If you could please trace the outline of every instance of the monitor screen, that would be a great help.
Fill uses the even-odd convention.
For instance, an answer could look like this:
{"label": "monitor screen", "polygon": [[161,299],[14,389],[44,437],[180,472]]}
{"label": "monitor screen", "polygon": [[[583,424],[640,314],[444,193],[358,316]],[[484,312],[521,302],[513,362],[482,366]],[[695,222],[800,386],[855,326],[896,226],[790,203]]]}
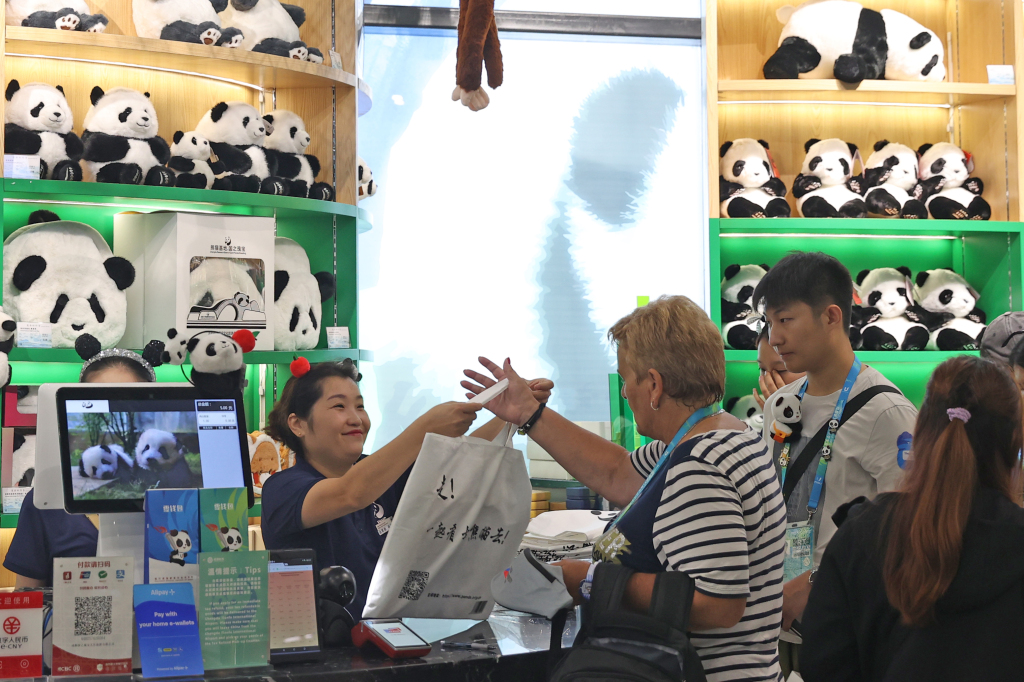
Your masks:
{"label": "monitor screen", "polygon": [[253,501],[244,415],[241,398],[215,399],[203,398],[193,387],[165,387],[150,384],[127,387],[81,386],[59,388],[56,395],[65,507],[70,513],[93,513],[142,511],[145,491],[154,488],[209,488],[248,487],[250,507]]}
{"label": "monitor screen", "polygon": [[271,657],[277,659],[313,653],[320,651],[318,632],[317,611],[314,580],[314,551],[301,550],[270,550],[268,585],[270,613],[270,637]]}

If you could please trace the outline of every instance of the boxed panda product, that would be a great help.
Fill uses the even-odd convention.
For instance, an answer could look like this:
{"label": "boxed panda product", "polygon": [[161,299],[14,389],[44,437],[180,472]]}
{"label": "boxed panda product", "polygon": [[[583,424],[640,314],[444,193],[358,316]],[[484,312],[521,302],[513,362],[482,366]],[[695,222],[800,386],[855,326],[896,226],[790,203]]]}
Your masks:
{"label": "boxed panda product", "polygon": [[145,492],[145,583],[150,584],[172,582],[198,582],[198,561],[200,534],[199,517],[199,495],[197,489],[152,489]]}
{"label": "boxed panda product", "polygon": [[35,471],[35,458],[36,428],[16,427],[14,428],[3,428],[0,434],[0,483],[2,490],[2,511],[6,514],[19,514],[24,499],[32,488]]}
{"label": "boxed panda product", "polygon": [[274,350],[273,318],[267,309],[273,305],[275,225],[273,218],[176,212],[154,212],[149,214],[125,213],[114,215],[114,254],[130,261],[136,270],[135,282],[127,289],[127,325],[121,344],[130,348],[142,348],[152,339],[166,340],[169,328],[190,336],[201,331],[219,331],[230,335],[238,329],[249,329],[256,337],[255,350]]}
{"label": "boxed panda product", "polygon": [[249,549],[247,538],[248,532],[248,493],[245,487],[239,488],[222,488],[200,489],[199,494],[200,524],[200,548],[202,552],[235,551]]}

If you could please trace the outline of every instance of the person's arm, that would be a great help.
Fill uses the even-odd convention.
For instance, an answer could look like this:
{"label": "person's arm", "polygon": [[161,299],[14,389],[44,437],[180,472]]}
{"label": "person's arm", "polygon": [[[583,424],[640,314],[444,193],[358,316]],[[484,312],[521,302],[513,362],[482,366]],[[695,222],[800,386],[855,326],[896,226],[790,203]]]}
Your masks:
{"label": "person's arm", "polygon": [[[493,419],[470,434],[470,436],[487,440],[493,440],[497,437],[508,422],[498,417],[494,417]],[[552,389],[554,388],[554,383],[548,379],[541,378],[529,381],[528,383],[536,400],[541,403],[546,403],[550,397]]]}
{"label": "person's arm", "polygon": [[828,546],[813,583],[813,588],[801,621],[803,641],[800,657],[801,674],[806,682],[859,682],[864,678],[860,666],[859,649],[853,622],[854,614],[850,607],[850,597],[857,596],[847,594],[843,566],[854,566],[858,564],[848,555],[847,546],[854,538],[841,527]]}
{"label": "person's arm", "polygon": [[[623,506],[629,503],[642,484],[644,479],[636,472],[625,449],[618,445],[580,427],[550,409],[545,409],[529,433],[529,437],[536,442],[576,479],[615,505]],[[481,363],[493,374],[494,379],[473,370],[466,370],[465,375],[474,381],[463,381],[462,385],[473,394],[478,394],[503,378],[509,378],[509,388],[502,394],[486,404],[487,409],[503,420],[522,426],[541,406],[534,397],[527,383],[512,368],[507,359],[503,368],[484,358],[480,358]]]}
{"label": "person's arm", "polygon": [[45,581],[16,574],[16,579],[15,588],[34,588],[45,587]]}
{"label": "person's arm", "polygon": [[889,408],[880,414],[876,420],[859,464],[874,479],[878,493],[894,491],[898,489],[903,477],[904,471],[900,463],[907,464],[904,458],[909,454],[910,442],[915,426],[918,411],[911,406],[898,405]]}
{"label": "person's arm", "polygon": [[450,402],[436,406],[415,421],[397,437],[372,455],[360,461],[341,477],[324,479],[311,487],[305,497],[301,515],[303,528],[311,528],[367,507],[387,491],[414,462],[418,455],[426,433],[433,433],[453,437],[461,436],[467,431],[481,405],[469,403]]}

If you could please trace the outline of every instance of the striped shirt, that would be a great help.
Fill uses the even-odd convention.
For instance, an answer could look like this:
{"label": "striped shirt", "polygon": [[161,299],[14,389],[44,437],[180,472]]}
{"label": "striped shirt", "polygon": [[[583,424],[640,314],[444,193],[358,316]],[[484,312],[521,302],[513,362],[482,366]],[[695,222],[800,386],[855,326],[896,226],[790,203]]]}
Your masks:
{"label": "striped shirt", "polygon": [[[782,680],[777,651],[781,622],[786,510],[772,458],[759,434],[749,428],[744,431],[722,430],[710,431],[683,443],[669,462],[652,530],[652,543],[664,570],[684,571],[694,579],[696,590],[711,597],[746,599],[746,608],[739,623],[731,628],[690,633],[690,639],[700,655],[709,682]],[[631,453],[631,462],[638,473],[647,479],[665,450],[665,443],[655,441]]]}

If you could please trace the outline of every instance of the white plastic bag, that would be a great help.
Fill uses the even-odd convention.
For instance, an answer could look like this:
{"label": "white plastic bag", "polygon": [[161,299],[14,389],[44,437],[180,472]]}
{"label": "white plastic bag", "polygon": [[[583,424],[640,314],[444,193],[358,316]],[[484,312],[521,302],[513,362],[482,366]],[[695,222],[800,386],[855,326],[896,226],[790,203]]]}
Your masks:
{"label": "white plastic bag", "polygon": [[428,433],[401,498],[370,585],[362,618],[408,617],[485,620],[494,605],[490,587],[491,577],[512,563],[530,519],[531,486],[522,453],[510,447],[515,426],[508,425],[493,442],[471,437],[452,438]]}

